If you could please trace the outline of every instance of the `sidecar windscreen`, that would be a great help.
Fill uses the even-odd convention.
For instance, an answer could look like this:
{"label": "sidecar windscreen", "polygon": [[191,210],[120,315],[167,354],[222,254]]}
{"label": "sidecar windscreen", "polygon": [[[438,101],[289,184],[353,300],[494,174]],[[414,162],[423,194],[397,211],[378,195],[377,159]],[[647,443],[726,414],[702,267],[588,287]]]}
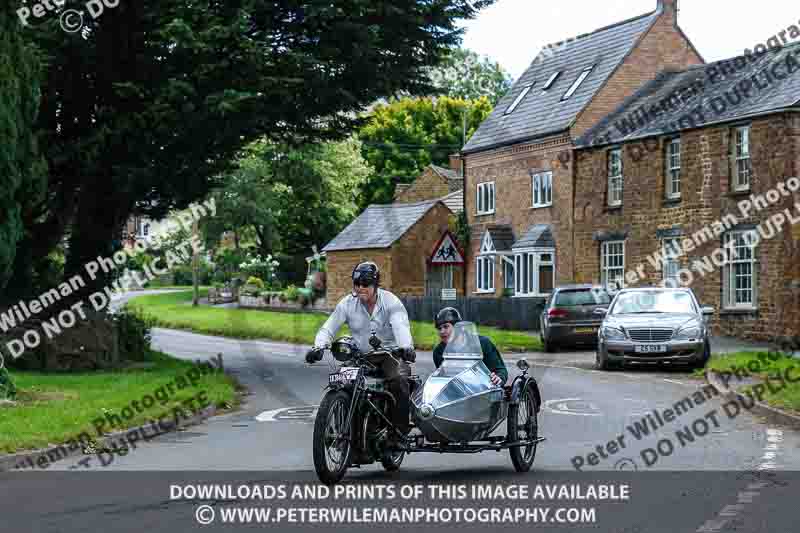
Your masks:
{"label": "sidecar windscreen", "polygon": [[463,321],[455,324],[449,341],[446,345],[443,355],[445,360],[449,358],[468,359],[475,359],[482,360],[483,355],[477,330],[475,323]]}
{"label": "sidecar windscreen", "polygon": [[434,373],[430,375],[423,389],[423,402],[438,406],[468,397],[485,391],[492,386],[488,370],[481,360],[471,360],[445,359],[442,364]]}

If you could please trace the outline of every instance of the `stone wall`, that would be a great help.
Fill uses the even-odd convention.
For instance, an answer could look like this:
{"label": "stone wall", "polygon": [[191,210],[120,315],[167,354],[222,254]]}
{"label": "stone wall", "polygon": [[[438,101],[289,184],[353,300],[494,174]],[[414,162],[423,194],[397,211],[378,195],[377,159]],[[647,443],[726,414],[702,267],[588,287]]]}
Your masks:
{"label": "stone wall", "polygon": [[[665,200],[665,146],[667,137],[622,145],[624,186],[622,207],[614,209],[607,208],[607,148],[592,148],[578,151],[576,169],[575,228],[576,277],[582,281],[600,282],[600,238],[615,234],[625,236],[625,265],[627,271],[639,270],[645,275],[642,284],[659,284],[663,277],[660,263],[648,260],[648,256],[660,251],[659,229],[681,232],[681,239],[694,236],[717,221],[734,215],[736,224],[758,225],[787,208],[796,216],[795,202],[800,204],[800,194],[783,197],[775,204],[744,218],[738,206],[740,202],[764,193],[798,173],[798,147],[800,143],[800,120],[792,115],[774,115],[751,121],[751,149],[752,167],[751,192],[737,193],[731,191],[732,166],[729,155],[734,140],[732,126],[724,125],[681,133],[681,197],[679,201]],[[800,224],[790,227],[788,223],[775,237],[762,239],[757,252],[757,310],[722,310],[722,284],[720,268],[712,263],[713,271],[701,269],[696,261],[706,261],[723,244],[719,230],[705,235],[706,243],[692,248],[680,261],[680,267],[689,271],[684,276],[702,304],[714,306],[718,311],[712,321],[716,333],[763,340],[770,339],[781,332],[798,331],[797,290],[790,288],[800,283]],[[773,233],[765,225],[764,237]]]}

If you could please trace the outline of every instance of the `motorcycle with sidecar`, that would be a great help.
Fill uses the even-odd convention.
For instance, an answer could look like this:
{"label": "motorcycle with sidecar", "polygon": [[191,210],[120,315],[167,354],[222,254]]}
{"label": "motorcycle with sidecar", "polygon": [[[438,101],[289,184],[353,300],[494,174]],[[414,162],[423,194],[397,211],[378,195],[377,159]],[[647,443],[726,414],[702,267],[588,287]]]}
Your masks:
{"label": "motorcycle with sidecar", "polygon": [[[444,352],[442,364],[423,383],[417,375],[408,376],[411,401],[411,431],[406,435],[400,434],[391,421],[390,413],[397,400],[386,386],[379,367],[372,363],[377,356],[393,357],[393,347],[385,346],[373,335],[370,339],[371,351],[362,352],[351,337],[338,338],[328,347],[333,357],[341,366],[329,375],[327,389],[316,415],[313,438],[313,460],[319,480],[329,485],[339,482],[350,467],[359,467],[379,461],[388,472],[399,469],[407,453],[477,453],[489,450],[501,451],[508,448],[515,471],[527,473],[533,464],[538,443],[546,440],[538,434],[538,416],[542,403],[539,387],[534,377],[528,374],[529,365],[524,359],[517,362],[520,373],[507,386],[496,386],[491,382],[489,369],[485,365],[476,326],[469,322],[460,322],[454,325],[453,335]],[[400,447],[390,447],[386,443],[392,431],[402,437]],[[493,435],[505,420],[505,434]]]}

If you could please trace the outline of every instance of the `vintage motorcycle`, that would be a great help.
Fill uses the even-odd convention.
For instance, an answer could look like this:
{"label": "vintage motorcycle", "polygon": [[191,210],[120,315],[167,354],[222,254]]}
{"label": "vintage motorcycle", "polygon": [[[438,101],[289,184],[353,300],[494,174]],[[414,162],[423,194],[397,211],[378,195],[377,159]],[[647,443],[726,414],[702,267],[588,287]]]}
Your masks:
{"label": "vintage motorcycle", "polygon": [[[370,339],[371,351],[362,354],[351,337],[342,337],[332,343],[328,350],[342,366],[330,375],[326,393],[316,414],[313,439],[313,456],[315,469],[320,480],[329,485],[339,482],[351,466],[359,467],[379,461],[388,472],[400,469],[406,453],[423,452],[448,453],[478,453],[483,451],[508,449],[516,472],[527,472],[533,464],[538,443],[546,440],[538,435],[538,414],[542,403],[537,381],[528,374],[529,364],[523,359],[516,363],[521,372],[509,385],[502,387],[492,385],[489,370],[485,365],[475,324],[461,321],[455,325],[452,339],[445,348],[443,364],[422,383],[418,375],[408,376],[411,399],[411,429],[400,448],[388,449],[387,442],[390,432],[397,431],[390,419],[391,410],[397,399],[387,390],[379,367],[369,362],[379,356],[391,357],[393,348],[383,346],[374,334]],[[505,419],[507,423],[505,435],[491,436]]]}

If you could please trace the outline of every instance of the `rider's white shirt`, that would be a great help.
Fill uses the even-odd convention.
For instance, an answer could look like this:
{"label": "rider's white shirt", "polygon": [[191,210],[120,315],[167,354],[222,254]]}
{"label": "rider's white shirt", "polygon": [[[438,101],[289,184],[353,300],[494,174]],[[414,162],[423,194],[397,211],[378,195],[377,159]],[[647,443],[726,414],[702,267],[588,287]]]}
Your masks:
{"label": "rider's white shirt", "polygon": [[368,351],[372,349],[368,341],[373,330],[384,345],[390,345],[407,348],[413,348],[413,340],[411,334],[408,314],[400,299],[390,292],[379,288],[377,292],[377,302],[371,316],[357,297],[350,294],[341,299],[333,312],[319,331],[315,339],[315,346],[320,347],[329,345],[343,324],[347,323],[353,337],[361,351]]}

